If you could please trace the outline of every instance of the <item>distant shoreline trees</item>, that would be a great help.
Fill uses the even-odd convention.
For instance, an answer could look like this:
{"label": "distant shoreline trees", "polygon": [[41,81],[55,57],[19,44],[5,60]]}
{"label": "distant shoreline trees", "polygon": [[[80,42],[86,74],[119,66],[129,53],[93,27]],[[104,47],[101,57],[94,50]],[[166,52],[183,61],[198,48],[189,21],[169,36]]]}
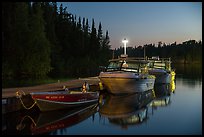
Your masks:
{"label": "distant shoreline trees", "polygon": [[[175,63],[184,63],[182,64],[191,63],[202,63],[202,41],[191,40],[187,40],[189,41],[186,41],[181,44],[176,44],[176,42],[175,42],[171,44],[167,44],[163,43],[160,41],[157,46],[154,44],[147,44],[142,46],[132,47],[127,47],[127,52],[128,56],[133,57],[144,57],[144,46],[145,48],[145,52],[147,57],[158,56],[161,58],[167,58],[171,57],[172,62]],[[118,47],[120,48],[114,49],[114,57],[116,58],[122,54],[123,52],[123,47]]]}

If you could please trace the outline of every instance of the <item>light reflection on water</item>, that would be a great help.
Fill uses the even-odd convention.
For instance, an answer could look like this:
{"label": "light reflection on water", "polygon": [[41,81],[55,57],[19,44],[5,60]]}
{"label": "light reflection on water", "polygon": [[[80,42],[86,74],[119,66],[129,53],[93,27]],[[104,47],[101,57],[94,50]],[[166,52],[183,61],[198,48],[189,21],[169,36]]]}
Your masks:
{"label": "light reflection on water", "polygon": [[[55,130],[51,130],[47,133],[43,133],[41,134],[58,135],[85,135],[89,134],[100,135],[126,135],[130,134],[134,135],[145,134],[161,134],[165,135],[170,134],[202,134],[202,70],[200,73],[196,72],[196,73],[189,71],[182,71],[178,69],[176,77],[175,86],[175,91],[172,92],[172,87],[169,85],[157,85],[154,90],[154,92],[148,92],[153,94],[144,95],[140,96],[138,95],[134,95],[130,97],[117,97],[109,95],[104,96],[103,104],[95,108],[95,111],[91,111],[88,109],[76,115],[72,119],[64,118],[61,123],[58,121],[58,126],[61,124],[61,128],[57,128],[55,121],[52,127]],[[37,114],[31,111],[29,112],[23,112],[8,114],[2,118],[2,130],[3,134],[13,134],[17,135],[26,134],[32,134],[32,129],[35,125],[30,118],[25,118],[23,123],[20,127],[19,124],[26,115],[30,116],[35,120],[37,119],[40,113]],[[50,116],[54,117],[59,114],[50,113]],[[62,117],[66,116],[68,113],[62,113]],[[65,121],[69,122],[69,123],[73,122],[73,124],[68,125]],[[23,130],[16,130],[17,127]],[[81,118],[81,121],[77,122],[76,121]],[[184,74],[181,72],[189,72]],[[154,96],[153,100],[150,98]],[[68,114],[71,113],[69,110]]]}

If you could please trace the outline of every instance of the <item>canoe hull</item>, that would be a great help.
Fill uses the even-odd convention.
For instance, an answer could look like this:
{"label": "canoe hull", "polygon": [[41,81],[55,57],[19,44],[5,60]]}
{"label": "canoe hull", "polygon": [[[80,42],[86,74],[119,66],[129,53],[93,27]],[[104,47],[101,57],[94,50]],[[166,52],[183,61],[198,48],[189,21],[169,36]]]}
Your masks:
{"label": "canoe hull", "polygon": [[97,102],[98,100],[98,93],[94,92],[95,93],[87,93],[69,94],[47,94],[49,93],[41,94],[33,94],[32,97],[36,103],[40,110],[41,111],[47,111],[63,109],[73,107],[77,107],[83,105],[85,105]]}

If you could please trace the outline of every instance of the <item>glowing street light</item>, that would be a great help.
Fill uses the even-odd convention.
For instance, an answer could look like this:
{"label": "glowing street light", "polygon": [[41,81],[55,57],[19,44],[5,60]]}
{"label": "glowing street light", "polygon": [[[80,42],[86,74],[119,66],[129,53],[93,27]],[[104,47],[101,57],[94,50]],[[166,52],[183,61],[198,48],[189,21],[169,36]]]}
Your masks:
{"label": "glowing street light", "polygon": [[124,43],[124,55],[126,55],[126,43],[128,43],[128,39],[127,41],[125,37],[124,40],[121,41]]}

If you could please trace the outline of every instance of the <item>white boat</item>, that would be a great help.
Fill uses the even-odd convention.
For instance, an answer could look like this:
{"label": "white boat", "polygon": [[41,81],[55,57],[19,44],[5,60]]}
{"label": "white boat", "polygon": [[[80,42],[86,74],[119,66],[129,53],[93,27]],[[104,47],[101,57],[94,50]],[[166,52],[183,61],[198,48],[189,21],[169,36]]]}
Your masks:
{"label": "white boat", "polygon": [[170,58],[166,58],[152,57],[153,58],[148,58],[148,60],[150,63],[149,74],[154,75],[156,76],[155,83],[156,84],[160,84],[160,83],[164,84],[169,83],[173,80],[175,79],[175,72],[176,71],[172,70],[171,66],[171,62]]}
{"label": "white boat", "polygon": [[126,57],[115,59],[109,60],[110,63],[106,69],[106,70],[100,73],[99,76],[100,81],[102,82],[104,86],[110,93],[115,94],[129,94],[139,92],[144,92],[150,90],[154,88],[155,76],[153,75],[148,74],[148,64],[149,62],[144,60],[133,58],[128,58],[126,55]]}

